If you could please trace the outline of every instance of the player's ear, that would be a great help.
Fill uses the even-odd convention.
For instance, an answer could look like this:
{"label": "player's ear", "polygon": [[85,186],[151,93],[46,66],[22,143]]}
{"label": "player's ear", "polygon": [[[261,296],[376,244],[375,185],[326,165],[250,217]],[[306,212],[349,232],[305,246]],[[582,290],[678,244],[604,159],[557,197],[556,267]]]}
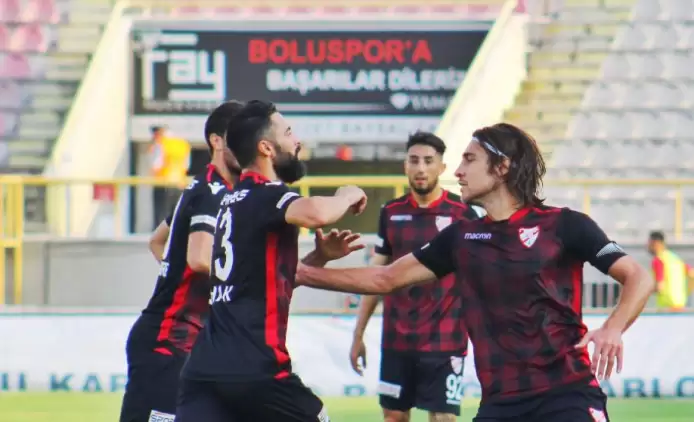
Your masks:
{"label": "player's ear", "polygon": [[441,160],[439,165],[439,169],[438,174],[440,177],[445,171],[447,167],[445,163]]}
{"label": "player's ear", "polygon": [[214,151],[218,151],[223,150],[225,146],[225,142],[223,138],[220,136],[216,134],[211,134],[210,137],[210,143]]}
{"label": "player's ear", "polygon": [[503,178],[508,174],[510,166],[510,161],[508,158],[504,158],[501,163],[496,166],[496,172],[498,176],[498,177]]}
{"label": "player's ear", "polygon": [[274,146],[270,141],[263,139],[261,139],[258,143],[258,152],[261,156],[270,157],[274,157],[276,151],[275,150]]}

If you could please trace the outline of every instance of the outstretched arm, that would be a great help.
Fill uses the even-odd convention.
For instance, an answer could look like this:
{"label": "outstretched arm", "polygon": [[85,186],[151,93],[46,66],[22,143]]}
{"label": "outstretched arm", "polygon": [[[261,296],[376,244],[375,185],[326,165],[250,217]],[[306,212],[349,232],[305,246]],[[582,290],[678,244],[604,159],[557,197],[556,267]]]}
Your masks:
{"label": "outstretched arm", "polygon": [[364,294],[387,294],[402,287],[423,282],[435,280],[437,276],[421,263],[411,253],[386,266],[377,266],[361,268],[318,268],[300,264],[297,273],[297,280],[298,284],[325,290]]}
{"label": "outstretched arm", "polygon": [[386,294],[409,285],[435,280],[453,272],[456,266],[455,249],[458,224],[452,224],[442,231],[431,241],[418,250],[399,259],[386,266],[376,266],[350,269],[342,268],[332,269],[316,268],[300,264],[297,273],[297,283],[303,285],[320,289],[363,294]]}

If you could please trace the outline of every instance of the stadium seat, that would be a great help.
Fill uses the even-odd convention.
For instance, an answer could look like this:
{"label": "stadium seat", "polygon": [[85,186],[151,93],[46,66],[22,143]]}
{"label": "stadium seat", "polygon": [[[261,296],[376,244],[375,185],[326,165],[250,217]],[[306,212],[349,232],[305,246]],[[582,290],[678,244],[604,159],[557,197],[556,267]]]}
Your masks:
{"label": "stadium seat", "polygon": [[12,81],[4,80],[0,82],[0,109],[16,109],[21,108],[23,102],[21,90],[20,86],[16,83]]}
{"label": "stadium seat", "polygon": [[8,49],[9,47],[11,36],[11,31],[9,27],[3,24],[0,24],[0,51],[4,51]]}
{"label": "stadium seat", "polygon": [[15,22],[19,19],[20,13],[21,8],[20,7],[22,0],[0,0],[0,22]]}
{"label": "stadium seat", "polygon": [[18,115],[5,112],[0,112],[0,137],[11,137],[16,135],[16,128],[18,120]]}
{"label": "stadium seat", "polygon": [[61,19],[58,8],[54,0],[25,0],[25,5],[20,16],[20,20],[24,22],[53,23],[58,23]]}
{"label": "stadium seat", "polygon": [[24,54],[18,53],[11,53],[7,54],[0,54],[0,78],[23,79],[31,78],[32,72],[28,58]]}
{"label": "stadium seat", "polygon": [[20,25],[14,32],[12,37],[11,50],[14,51],[39,52],[45,52],[54,44],[53,35],[50,27],[41,26],[39,23]]}

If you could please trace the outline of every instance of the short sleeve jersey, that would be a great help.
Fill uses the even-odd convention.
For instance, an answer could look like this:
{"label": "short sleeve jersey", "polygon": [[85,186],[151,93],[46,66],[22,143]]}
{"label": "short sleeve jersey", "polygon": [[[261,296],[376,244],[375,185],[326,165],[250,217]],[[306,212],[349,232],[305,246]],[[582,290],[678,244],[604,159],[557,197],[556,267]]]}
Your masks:
{"label": "short sleeve jersey", "polygon": [[152,297],[142,313],[146,318],[155,320],[159,330],[156,335],[156,347],[162,347],[170,351],[178,351],[189,352],[207,314],[210,286],[209,275],[196,273],[187,266],[188,236],[196,232],[214,233],[217,212],[225,192],[230,188],[214,166],[209,165],[205,172],[197,175],[185,189],[179,199],[171,216],[167,219],[170,229],[160,267],[158,278]]}
{"label": "short sleeve jersey", "polygon": [[415,257],[439,277],[454,273],[461,289],[463,316],[473,345],[477,374],[481,384],[483,402],[487,402],[538,393],[566,384],[593,381],[588,351],[574,348],[587,331],[582,321],[583,265],[587,261],[606,274],[613,262],[626,254],[622,248],[608,238],[592,219],[584,214],[564,208],[539,207],[519,210],[509,220],[493,222],[487,219],[453,224],[440,233],[435,239],[414,253]]}
{"label": "short sleeve jersey", "polygon": [[[382,347],[388,350],[404,352],[440,352],[448,354],[464,354],[467,348],[468,338],[461,314],[459,288],[455,281],[455,277],[451,274],[442,278],[439,282],[419,285],[400,290],[384,297]],[[395,199],[385,204],[381,211],[378,232],[378,241],[375,252],[395,260],[416,250],[435,237],[439,232],[452,223],[461,219],[475,219],[479,218],[474,209],[462,203],[460,197],[444,190],[440,198],[426,207],[421,207],[410,194]]]}
{"label": "short sleeve jersey", "polygon": [[198,339],[183,371],[183,376],[190,379],[226,381],[231,382],[285,376],[291,372],[290,358],[285,344],[290,302],[295,284],[295,275],[298,262],[298,228],[285,222],[285,213],[290,204],[301,197],[281,182],[269,181],[259,174],[246,171],[234,190],[225,195],[219,212],[213,250],[211,307],[209,319]]}

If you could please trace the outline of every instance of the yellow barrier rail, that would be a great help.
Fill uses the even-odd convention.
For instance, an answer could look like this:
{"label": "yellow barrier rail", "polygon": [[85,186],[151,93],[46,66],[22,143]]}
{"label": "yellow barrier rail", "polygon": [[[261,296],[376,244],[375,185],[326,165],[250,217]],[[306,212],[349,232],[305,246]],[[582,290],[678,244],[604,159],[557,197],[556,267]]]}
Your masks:
{"label": "yellow barrier rail", "polygon": [[[12,303],[22,303],[22,272],[23,250],[26,222],[26,202],[30,197],[27,190],[41,188],[46,190],[45,195],[64,195],[68,205],[71,189],[94,189],[94,201],[100,201],[97,192],[103,190],[107,191],[108,201],[113,204],[112,211],[116,237],[130,235],[123,226],[122,187],[135,187],[173,186],[151,178],[134,177],[114,179],[67,179],[47,178],[40,176],[0,176],[0,209],[2,217],[0,221],[0,304],[6,303],[6,294],[7,264],[11,263],[13,285]],[[694,179],[652,180],[635,180],[555,180],[546,182],[546,186],[555,186],[578,187],[582,189],[582,210],[590,215],[592,194],[591,188],[609,186],[615,187],[620,186],[657,186],[674,189],[675,194],[672,198],[675,239],[680,241],[683,236],[683,209],[684,201],[682,188],[694,186]],[[335,188],[349,184],[354,184],[364,188],[391,188],[393,197],[401,196],[405,193],[408,183],[404,176],[313,176],[304,179],[294,185],[302,195],[308,196],[314,188]],[[61,237],[71,237],[66,225],[48,221],[45,234]],[[447,181],[443,185],[457,192],[455,182]],[[70,218],[65,210],[58,210],[58,214]],[[45,207],[46,203],[39,203],[38,207]]]}

